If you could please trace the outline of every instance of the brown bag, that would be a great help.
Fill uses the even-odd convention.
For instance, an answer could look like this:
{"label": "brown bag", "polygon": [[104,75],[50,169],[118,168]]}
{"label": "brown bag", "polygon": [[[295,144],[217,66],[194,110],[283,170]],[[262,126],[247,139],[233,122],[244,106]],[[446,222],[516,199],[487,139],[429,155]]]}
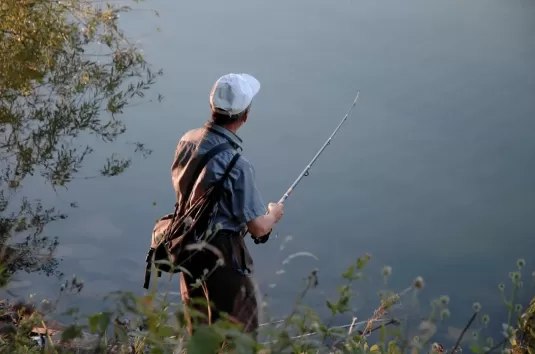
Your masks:
{"label": "brown bag", "polygon": [[175,204],[175,210],[173,214],[168,214],[157,220],[153,229],[150,248],[147,254],[144,288],[148,290],[152,265],[156,267],[159,278],[162,272],[171,273],[177,273],[188,269],[191,265],[197,252],[195,245],[208,241],[213,234],[213,221],[218,209],[219,201],[223,194],[223,183],[236,163],[240,155],[237,151],[222,177],[206,190],[202,196],[192,205],[186,209],[185,206],[188,202],[193,187],[199,175],[211,158],[221,151],[234,148],[230,143],[223,143],[209,150],[201,159],[190,181],[183,200],[183,205]]}

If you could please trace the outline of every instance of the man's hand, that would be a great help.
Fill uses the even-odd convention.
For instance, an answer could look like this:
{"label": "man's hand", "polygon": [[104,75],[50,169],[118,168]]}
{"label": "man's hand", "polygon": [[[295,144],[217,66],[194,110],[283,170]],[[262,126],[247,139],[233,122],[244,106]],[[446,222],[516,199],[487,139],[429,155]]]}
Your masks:
{"label": "man's hand", "polygon": [[275,219],[277,223],[280,220],[284,213],[284,207],[282,203],[269,203],[268,208],[268,215],[272,215]]}
{"label": "man's hand", "polygon": [[268,211],[265,217],[267,221],[269,230],[265,234],[254,237],[252,233],[252,237],[255,243],[258,244],[267,242],[271,233],[272,229],[277,222],[279,222],[284,213],[284,207],[282,203],[269,203],[268,207]]}
{"label": "man's hand", "polygon": [[267,240],[265,236],[269,236],[274,225],[280,220],[283,215],[283,204],[275,203],[269,203],[268,207],[268,211],[266,215],[260,216],[250,221],[247,225],[249,233],[255,238],[263,238]]}

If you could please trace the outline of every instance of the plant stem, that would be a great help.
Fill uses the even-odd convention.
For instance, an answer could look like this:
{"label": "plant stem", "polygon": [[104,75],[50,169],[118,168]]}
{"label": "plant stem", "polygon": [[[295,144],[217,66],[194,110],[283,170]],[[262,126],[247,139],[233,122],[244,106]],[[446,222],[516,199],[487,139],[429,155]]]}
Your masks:
{"label": "plant stem", "polygon": [[[513,286],[511,294],[511,299],[510,299],[507,324],[507,332],[511,328],[511,324],[512,316],[514,309],[514,304],[516,296],[517,287],[517,283],[513,281]],[[504,341],[502,349],[505,349],[507,342],[508,341]],[[509,331],[505,334],[509,335]]]}
{"label": "plant stem", "polygon": [[472,323],[475,319],[477,315],[477,312],[474,312],[474,313],[467,324],[463,330],[451,352],[451,354],[454,354],[458,347],[459,347],[460,343],[466,332]]}
{"label": "plant stem", "polygon": [[501,345],[507,342],[507,339],[504,339],[504,340],[493,347],[487,351],[482,354],[488,354],[499,348]]}

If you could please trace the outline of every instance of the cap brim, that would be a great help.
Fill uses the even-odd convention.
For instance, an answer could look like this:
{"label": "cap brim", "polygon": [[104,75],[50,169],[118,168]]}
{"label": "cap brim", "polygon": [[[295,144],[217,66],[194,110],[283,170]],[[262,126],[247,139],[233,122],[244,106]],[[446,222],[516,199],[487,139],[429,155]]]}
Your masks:
{"label": "cap brim", "polygon": [[254,77],[248,74],[243,73],[241,75],[246,82],[250,85],[252,92],[253,96],[257,96],[256,95],[259,91],[261,86],[259,81]]}

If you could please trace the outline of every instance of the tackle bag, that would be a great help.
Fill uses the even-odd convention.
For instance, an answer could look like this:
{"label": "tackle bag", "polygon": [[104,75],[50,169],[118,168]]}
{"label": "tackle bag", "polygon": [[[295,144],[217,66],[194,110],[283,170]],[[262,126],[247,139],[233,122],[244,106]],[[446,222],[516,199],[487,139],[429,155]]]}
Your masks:
{"label": "tackle bag", "polygon": [[236,152],[222,177],[213,184],[191,205],[187,208],[192,190],[198,177],[211,158],[222,151],[235,148],[229,143],[224,143],[214,147],[203,156],[197,166],[188,185],[181,205],[176,202],[174,213],[165,215],[156,222],[152,233],[152,243],[146,257],[146,263],[144,286],[145,290],[149,287],[152,264],[156,269],[159,278],[163,272],[175,274],[189,268],[195,260],[194,256],[198,251],[195,246],[203,242],[208,243],[215,233],[211,230],[214,218],[217,212],[220,200],[224,192],[223,183],[241,155]]}

